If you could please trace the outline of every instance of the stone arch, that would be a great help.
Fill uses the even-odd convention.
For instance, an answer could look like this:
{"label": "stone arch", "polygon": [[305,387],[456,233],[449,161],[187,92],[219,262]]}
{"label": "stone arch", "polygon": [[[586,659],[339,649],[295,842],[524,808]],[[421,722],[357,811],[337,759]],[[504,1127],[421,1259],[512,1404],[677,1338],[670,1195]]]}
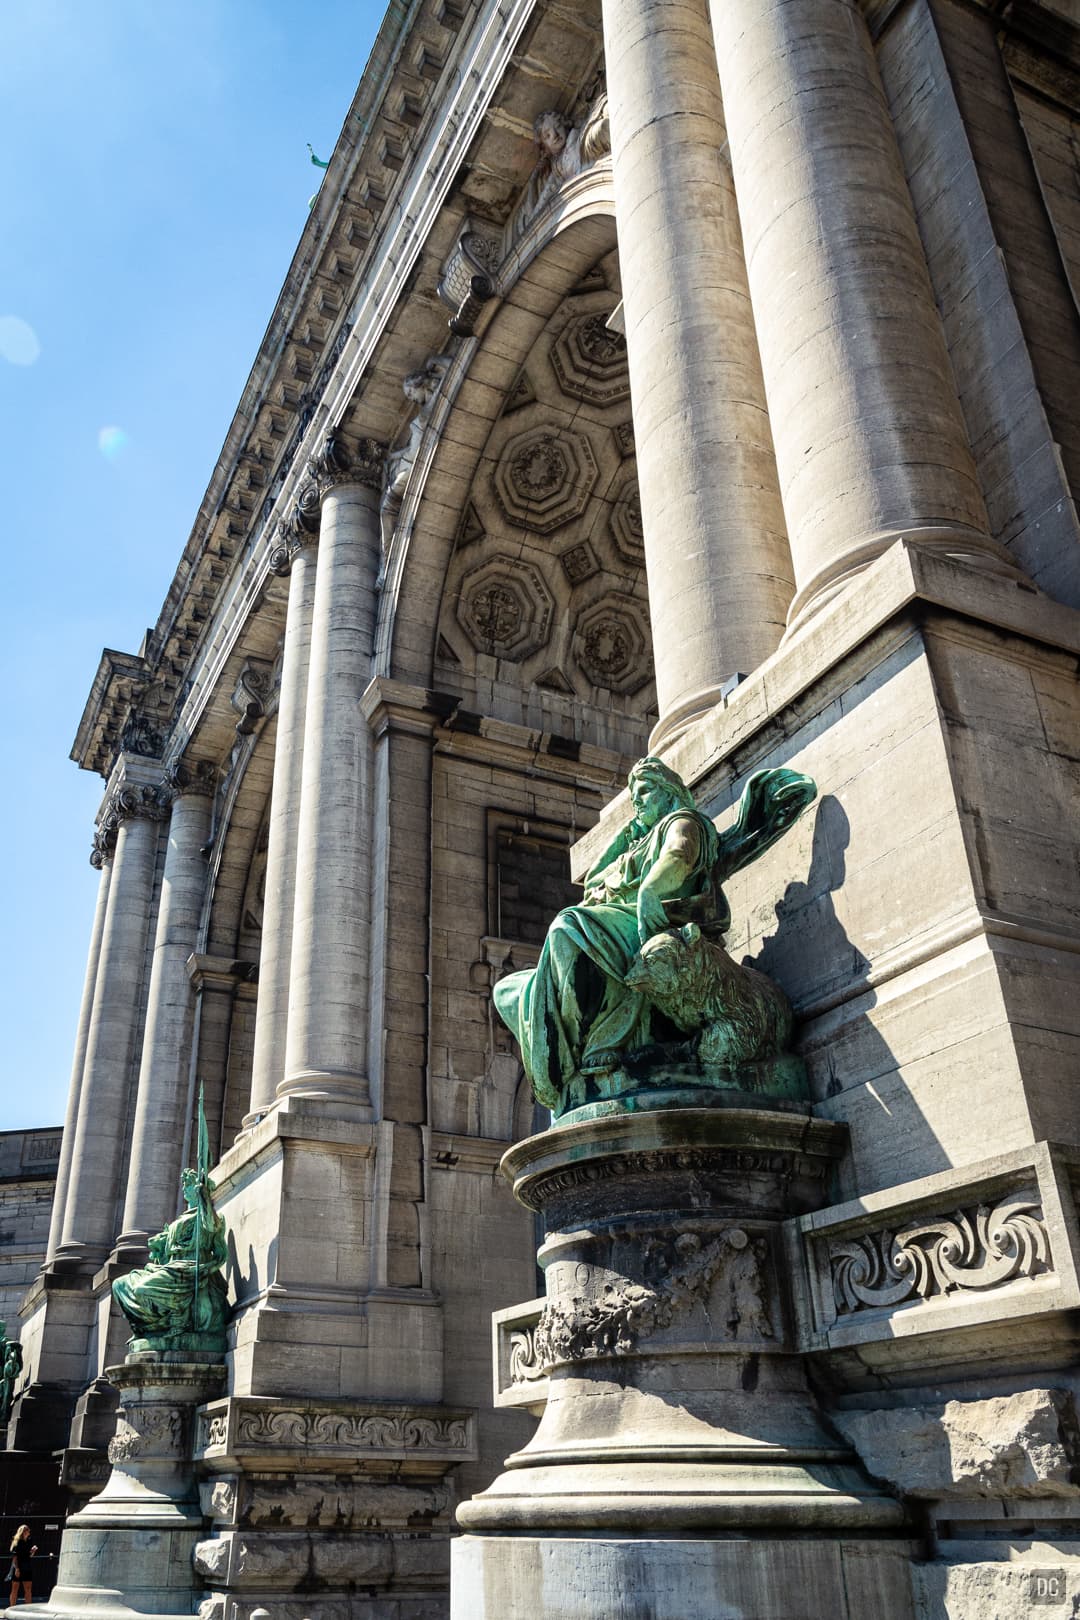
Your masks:
{"label": "stone arch", "polygon": [[437,656],[439,612],[469,490],[482,460],[489,435],[533,347],[556,311],[593,267],[617,246],[609,174],[603,171],[545,212],[516,248],[510,265],[503,272],[502,298],[479,336],[464,343],[445,379],[441,409],[435,411],[416,464],[415,489],[408,493],[386,565],[376,656],[376,672],[427,687],[433,683]]}

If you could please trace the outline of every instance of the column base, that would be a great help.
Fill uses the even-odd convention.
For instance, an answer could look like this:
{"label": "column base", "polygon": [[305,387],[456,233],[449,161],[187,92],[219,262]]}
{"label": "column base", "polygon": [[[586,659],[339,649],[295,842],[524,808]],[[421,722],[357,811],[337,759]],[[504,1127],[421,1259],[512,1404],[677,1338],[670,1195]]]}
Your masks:
{"label": "column base", "polygon": [[278,1084],[274,1107],[282,1111],[290,1111],[290,1100],[295,1099],[292,1106],[302,1102],[306,1112],[312,1103],[321,1104],[336,1118],[350,1119],[369,1124],[374,1120],[374,1110],[371,1104],[368,1080],[365,1075],[315,1070],[307,1070],[289,1076]]}
{"label": "column base", "polygon": [[451,1620],[500,1620],[506,1616],[528,1615],[534,1620],[684,1620],[753,1620],[782,1615],[788,1620],[860,1620],[875,1614],[906,1620],[913,1614],[907,1542],[868,1542],[855,1537],[839,1540],[726,1537],[720,1538],[581,1536],[495,1538],[468,1534],[453,1542],[451,1558]]}
{"label": "column base", "polygon": [[916,526],[890,529],[871,536],[815,575],[797,591],[790,605],[782,646],[899,541],[954,562],[977,568],[992,577],[1027,582],[1027,577],[1005,548],[980,531],[952,526]]}

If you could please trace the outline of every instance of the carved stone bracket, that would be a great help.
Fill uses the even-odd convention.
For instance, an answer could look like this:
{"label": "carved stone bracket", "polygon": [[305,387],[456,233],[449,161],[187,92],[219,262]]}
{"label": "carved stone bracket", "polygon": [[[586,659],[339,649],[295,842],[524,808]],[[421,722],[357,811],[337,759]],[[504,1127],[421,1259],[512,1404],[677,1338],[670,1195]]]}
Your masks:
{"label": "carved stone bracket", "polygon": [[129,784],[119,787],[112,795],[98,820],[90,857],[91,864],[99,869],[114,853],[120,827],[125,820],[140,818],[161,821],[168,817],[173,795],[163,782],[155,784]]}
{"label": "carved stone bracket", "polygon": [[495,294],[496,276],[503,254],[501,239],[481,230],[468,220],[465,229],[444,265],[437,289],[438,298],[452,311],[448,324],[450,331],[459,336],[472,336],[480,310]]}
{"label": "carved stone bracket", "polygon": [[259,720],[265,716],[273,688],[273,665],[268,659],[247,658],[241,670],[231,700],[232,705],[239,713],[241,717],[236,726],[237,736],[245,736],[254,731]]}

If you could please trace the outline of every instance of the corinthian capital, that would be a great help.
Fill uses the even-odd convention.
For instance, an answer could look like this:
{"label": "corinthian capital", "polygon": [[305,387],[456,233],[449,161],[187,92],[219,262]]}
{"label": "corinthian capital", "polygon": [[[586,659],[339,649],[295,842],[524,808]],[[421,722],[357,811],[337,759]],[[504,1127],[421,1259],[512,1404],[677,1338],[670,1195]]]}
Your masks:
{"label": "corinthian capital", "polygon": [[163,805],[170,806],[175,798],[186,795],[213,798],[218,784],[218,773],[216,768],[209,760],[190,763],[178,762],[166,772],[159,787],[155,791]]}
{"label": "corinthian capital", "polygon": [[358,441],[355,453],[350,452],[339,434],[334,430],[327,437],[322,448],[309,462],[309,471],[317,486],[320,500],[330,489],[344,483],[354,483],[381,492],[388,447],[379,441],[363,438]]}

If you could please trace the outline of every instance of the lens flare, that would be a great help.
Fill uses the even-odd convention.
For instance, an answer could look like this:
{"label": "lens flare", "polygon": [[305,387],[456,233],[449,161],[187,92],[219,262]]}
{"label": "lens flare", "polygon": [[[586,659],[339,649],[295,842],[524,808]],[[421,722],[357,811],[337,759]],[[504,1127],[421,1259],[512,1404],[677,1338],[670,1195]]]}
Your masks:
{"label": "lens flare", "polygon": [[29,366],[35,363],[41,352],[39,340],[32,326],[24,320],[14,315],[0,316],[0,357],[13,365]]}
{"label": "lens flare", "polygon": [[110,461],[116,461],[126,449],[129,443],[128,435],[123,429],[117,426],[107,426],[101,428],[98,433],[98,447],[105,458]]}

